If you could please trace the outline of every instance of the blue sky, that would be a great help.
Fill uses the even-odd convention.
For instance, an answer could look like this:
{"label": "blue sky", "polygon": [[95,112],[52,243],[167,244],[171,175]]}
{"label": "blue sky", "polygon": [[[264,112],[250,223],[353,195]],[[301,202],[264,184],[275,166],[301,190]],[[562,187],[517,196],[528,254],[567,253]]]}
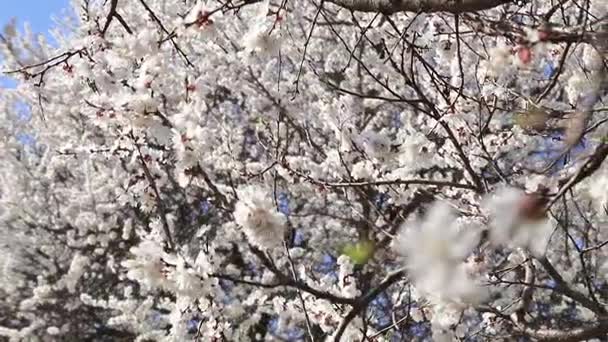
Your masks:
{"label": "blue sky", "polygon": [[50,15],[60,15],[64,9],[69,7],[69,0],[2,0],[0,4],[0,26],[2,27],[9,22],[12,17],[17,17],[20,28],[26,21],[30,23],[34,31],[40,33],[46,33],[53,25]]}
{"label": "blue sky", "polygon": [[[18,23],[17,28],[21,31],[25,22],[29,22],[34,32],[43,34],[47,34],[49,30],[54,26],[51,16],[54,15],[58,16],[62,14],[62,10],[69,7],[69,0],[0,0],[0,29],[10,22],[11,18],[15,17]],[[12,86],[14,84],[0,75],[0,87]]]}

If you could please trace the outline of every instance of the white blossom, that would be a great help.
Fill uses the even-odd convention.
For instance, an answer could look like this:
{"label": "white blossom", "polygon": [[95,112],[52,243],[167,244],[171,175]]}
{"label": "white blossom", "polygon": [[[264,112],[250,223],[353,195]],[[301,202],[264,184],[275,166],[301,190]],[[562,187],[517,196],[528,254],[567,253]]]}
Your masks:
{"label": "white blossom", "polygon": [[85,256],[76,254],[74,257],[70,265],[68,272],[63,279],[66,285],[66,286],[70,293],[74,293],[76,289],[76,286],[79,280],[86,271],[85,267],[89,264],[89,258]]}
{"label": "white blossom", "polygon": [[52,326],[47,328],[47,333],[51,335],[58,335],[60,333],[60,329],[58,327]]}
{"label": "white blossom", "polygon": [[356,139],[357,144],[361,146],[367,155],[371,158],[375,158],[381,160],[389,156],[391,152],[392,141],[388,137],[387,135],[381,132],[369,131],[365,131],[359,135]]}
{"label": "white blossom", "polygon": [[237,224],[241,226],[250,243],[260,248],[268,249],[278,247],[282,244],[284,235],[286,228],[286,219],[275,207],[271,196],[267,191],[258,186],[248,186],[238,190],[239,200],[235,206],[234,216]]}
{"label": "white blossom", "polygon": [[180,295],[196,298],[202,295],[202,279],[196,272],[194,269],[187,267],[185,262],[182,258],[178,258],[176,267],[167,277],[169,281],[172,281],[176,292]]}
{"label": "white blossom", "polygon": [[489,52],[489,56],[487,61],[485,64],[487,71],[488,76],[497,77],[501,75],[507,71],[509,67],[513,65],[512,53],[509,47],[502,44],[492,48]]}
{"label": "white blossom", "polygon": [[532,195],[528,195],[520,189],[506,187],[497,191],[484,201],[486,204],[486,209],[491,215],[490,237],[493,242],[498,245],[504,244],[517,247],[529,248],[531,252],[537,255],[543,255],[549,236],[553,230],[553,226],[549,220],[545,218],[530,217],[544,210],[541,203]]}
{"label": "white blossom", "polygon": [[130,248],[134,258],[122,262],[122,264],[128,271],[127,276],[128,278],[139,282],[150,290],[163,287],[167,285],[167,280],[163,270],[164,264],[162,259],[165,254],[161,246],[156,242],[148,240],[144,240],[138,246]]}
{"label": "white blossom", "polygon": [[338,282],[340,289],[340,293],[345,296],[353,298],[357,296],[360,292],[357,288],[356,282],[354,280],[354,265],[349,257],[345,255],[340,255],[338,258],[337,263],[339,267],[338,278]]}
{"label": "white blossom", "polygon": [[600,169],[600,173],[596,179],[590,184],[586,185],[589,195],[592,199],[596,208],[597,208],[599,213],[603,215],[608,215],[608,192],[604,191],[608,185],[608,167],[605,166]]}
{"label": "white blossom", "polygon": [[281,39],[277,31],[281,30],[268,20],[269,2],[268,0],[260,3],[257,7],[257,13],[250,22],[250,26],[248,32],[243,37],[243,45],[247,53],[256,52],[265,56],[276,56],[279,51],[281,43]]}
{"label": "white blossom", "polygon": [[424,292],[426,296],[435,297],[440,302],[453,302],[472,303],[481,299],[483,293],[466,271],[463,262],[479,241],[478,231],[472,227],[459,227],[455,216],[450,207],[444,203],[437,203],[430,209],[424,221],[403,227],[395,246],[406,258],[406,265],[418,288]]}

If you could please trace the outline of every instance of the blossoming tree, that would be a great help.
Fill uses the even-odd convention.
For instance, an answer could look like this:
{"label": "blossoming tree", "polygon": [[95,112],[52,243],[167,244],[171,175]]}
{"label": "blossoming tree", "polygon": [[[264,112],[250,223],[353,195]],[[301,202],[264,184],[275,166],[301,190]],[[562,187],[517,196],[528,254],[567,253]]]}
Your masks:
{"label": "blossoming tree", "polygon": [[54,32],[55,44],[8,24],[0,36],[3,74],[17,81],[14,88],[0,90],[0,299],[0,335],[12,341],[92,340],[97,341],[290,341],[521,340],[570,341],[604,338],[608,332],[608,231],[608,119],[605,106],[608,9],[606,1],[411,0],[201,1],[181,0],[72,0],[75,15],[63,18]]}

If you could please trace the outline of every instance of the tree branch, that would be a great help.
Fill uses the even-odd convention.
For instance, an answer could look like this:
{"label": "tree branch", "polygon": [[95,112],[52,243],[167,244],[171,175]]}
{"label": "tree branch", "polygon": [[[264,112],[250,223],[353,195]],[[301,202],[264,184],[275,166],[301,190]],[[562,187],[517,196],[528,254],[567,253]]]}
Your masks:
{"label": "tree branch", "polygon": [[358,299],[356,303],[348,314],[344,318],[341,323],[334,337],[334,342],[339,342],[341,338],[347,327],[354,318],[363,310],[367,307],[369,303],[373,301],[378,295],[384,291],[393,284],[401,279],[405,276],[405,272],[402,268],[389,274],[380,284]]}
{"label": "tree branch", "polygon": [[133,34],[133,32],[127,23],[117,11],[118,0],[112,0],[110,5],[110,9],[104,26],[102,30],[101,31],[102,36],[105,36],[106,32],[107,32],[112,21],[115,18],[120,22],[123,27],[129,34]]}
{"label": "tree branch", "polygon": [[138,158],[141,164],[144,171],[145,176],[148,181],[150,186],[154,193],[157,204],[157,211],[162,223],[164,233],[165,233],[169,249],[172,251],[176,251],[176,246],[173,240],[169,224],[166,215],[167,212],[154,178],[151,173],[143,156],[139,145],[136,140],[134,135],[131,132],[129,135],[136,150],[138,154]]}
{"label": "tree branch", "polygon": [[512,2],[509,0],[326,0],[329,2],[353,11],[372,12],[380,12],[387,15],[399,12],[424,12],[428,13],[437,12],[448,12],[455,13],[472,12],[494,8]]}
{"label": "tree branch", "polygon": [[257,256],[260,261],[276,276],[280,284],[280,285],[294,287],[300,290],[308,293],[316,297],[316,298],[328,300],[334,304],[341,304],[356,305],[356,299],[337,296],[330,293],[314,289],[303,282],[294,280],[292,277],[288,276],[277,269],[264,253],[264,252],[250,245],[250,249],[253,254]]}
{"label": "tree branch", "polygon": [[599,304],[593,301],[583,294],[571,288],[554,267],[551,263],[546,257],[542,257],[537,259],[545,269],[550,276],[555,280],[556,284],[555,289],[559,292],[576,301],[595,313],[600,316],[605,316],[607,312],[605,308]]}
{"label": "tree branch", "polygon": [[608,321],[602,321],[590,326],[565,330],[549,329],[536,329],[525,327],[520,327],[525,334],[541,341],[548,341],[571,342],[588,340],[594,338],[600,338],[605,337],[608,332]]}

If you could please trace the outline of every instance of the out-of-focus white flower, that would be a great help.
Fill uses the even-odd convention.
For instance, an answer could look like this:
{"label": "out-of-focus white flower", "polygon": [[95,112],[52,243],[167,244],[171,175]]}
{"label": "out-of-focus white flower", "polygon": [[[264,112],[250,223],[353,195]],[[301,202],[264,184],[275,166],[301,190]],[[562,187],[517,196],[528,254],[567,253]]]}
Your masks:
{"label": "out-of-focus white flower", "polygon": [[397,250],[406,256],[406,266],[418,289],[427,297],[440,303],[474,303],[483,298],[483,291],[468,274],[462,260],[475,248],[479,240],[478,231],[470,227],[456,226],[457,219],[449,206],[444,203],[438,203],[431,208],[425,220],[410,228],[406,227],[399,235],[397,243]]}
{"label": "out-of-focus white flower", "polygon": [[551,178],[545,175],[534,175],[527,178],[525,184],[526,190],[530,192],[536,192],[544,188],[548,187],[552,190],[557,190],[557,182]]}
{"label": "out-of-focus white flower", "polygon": [[413,170],[428,167],[433,161],[433,157],[429,153],[434,150],[434,144],[428,140],[424,134],[419,132],[413,131],[408,134],[404,134],[402,142],[399,148],[398,162],[407,170]]}
{"label": "out-of-focus white flower", "polygon": [[252,244],[261,248],[272,248],[280,246],[283,242],[286,220],[284,216],[276,210],[270,194],[259,186],[249,186],[238,190],[239,200],[236,205],[234,214],[236,223],[242,227],[244,232],[248,239]]}
{"label": "out-of-focus white flower", "polygon": [[90,262],[88,257],[76,254],[72,260],[68,273],[64,276],[63,280],[67,288],[70,293],[74,293],[75,292],[78,281],[85,272],[85,267]]}
{"label": "out-of-focus white flower", "polygon": [[272,56],[277,55],[280,48],[280,37],[275,33],[270,31],[265,25],[259,24],[254,24],[244,36],[243,41],[243,45],[247,53],[256,52],[265,56]]}
{"label": "out-of-focus white flower", "polygon": [[351,172],[352,176],[356,179],[368,179],[372,177],[375,171],[372,162],[371,162],[367,160],[363,160],[353,165]]}
{"label": "out-of-focus white flower", "polygon": [[337,260],[337,264],[339,265],[339,285],[341,292],[341,294],[347,297],[355,297],[361,294],[357,288],[356,283],[354,276],[354,265],[349,257],[345,255],[341,255]]}
{"label": "out-of-focus white flower", "polygon": [[191,23],[196,22],[200,15],[200,13],[204,12],[205,8],[205,4],[204,2],[199,0],[192,8],[188,14],[184,19],[186,23]]}
{"label": "out-of-focus white flower", "polygon": [[512,229],[515,227],[519,220],[518,207],[518,203],[524,194],[521,190],[507,187],[498,191],[485,202],[487,210],[492,214],[492,236],[497,240],[502,240],[503,243],[508,239]]}
{"label": "out-of-focus white flower", "polygon": [[608,215],[608,191],[605,190],[608,188],[608,166],[604,166],[596,173],[596,177],[593,177],[593,183],[589,182],[587,186],[588,192],[599,212],[605,215]]}
{"label": "out-of-focus white flower", "polygon": [[[329,127],[334,131],[336,139],[339,144],[339,148],[341,152],[346,152],[352,150],[353,141],[353,137],[356,130],[353,124],[347,120],[343,122],[334,117],[330,116],[326,122]],[[333,110],[334,108],[327,106],[329,108],[325,108],[329,111]]]}
{"label": "out-of-focus white flower", "polygon": [[588,94],[590,93],[590,90],[594,89],[596,84],[598,83],[593,74],[589,77],[581,71],[576,70],[571,76],[568,80],[565,89],[568,100],[571,104],[576,104]]}
{"label": "out-of-focus white flower", "polygon": [[51,326],[47,328],[47,333],[50,335],[58,335],[60,333],[60,329],[57,327],[55,326]]}
{"label": "out-of-focus white flower", "polygon": [[145,56],[149,54],[154,54],[158,49],[158,39],[156,36],[156,31],[149,29],[142,29],[136,36],[132,36],[128,37],[127,41],[128,47],[134,57],[140,58]]}
{"label": "out-of-focus white flower", "polygon": [[177,261],[177,265],[173,271],[169,274],[168,279],[173,281],[175,290],[178,294],[194,298],[196,298],[198,294],[200,296],[202,288],[201,284],[202,284],[201,280],[196,274],[195,270],[191,268],[186,267],[185,261],[180,257]]}
{"label": "out-of-focus white flower", "polygon": [[[156,111],[159,106],[158,102],[153,98],[147,95],[142,93],[126,97],[124,100],[124,105],[129,108],[134,112],[140,114],[145,114],[150,113]],[[153,120],[152,116],[144,117],[140,115],[133,120],[132,121],[135,126],[147,126],[151,124],[148,122]]]}
{"label": "out-of-focus white flower", "polygon": [[378,159],[382,159],[390,155],[392,142],[390,138],[385,134],[373,131],[365,131],[360,134],[356,139],[356,143],[363,148],[365,152],[369,157]]}
{"label": "out-of-focus white flower", "polygon": [[174,25],[176,28],[176,33],[181,37],[199,40],[200,41],[210,41],[217,38],[219,31],[221,33],[223,13],[222,11],[213,11],[216,5],[213,1],[198,1],[191,9],[185,17],[174,20]]}
{"label": "out-of-focus white flower", "polygon": [[274,21],[269,19],[270,17],[268,16],[270,5],[269,1],[262,1],[261,3],[257,4],[256,13],[250,21],[250,26],[249,31],[243,36],[243,45],[247,53],[255,52],[262,55],[271,56],[278,54],[281,42],[279,33],[279,27],[276,27]]}
{"label": "out-of-focus white flower", "polygon": [[543,255],[547,242],[552,230],[552,226],[548,219],[544,216],[544,203],[542,199],[536,195],[527,194],[523,191],[515,188],[506,187],[497,191],[485,201],[486,205],[486,210],[491,214],[491,221],[490,238],[493,243],[498,244],[504,244],[516,247],[528,248],[534,255]]}
{"label": "out-of-focus white flower", "polygon": [[163,263],[162,258],[164,254],[163,248],[157,242],[146,240],[141,242],[138,246],[132,247],[130,250],[134,257],[135,258],[123,261],[121,264],[128,269],[127,277],[132,280],[138,281],[145,287],[149,289],[161,288],[167,285],[165,276],[163,273]]}
{"label": "out-of-focus white flower", "polygon": [[511,51],[509,47],[504,45],[499,45],[489,50],[489,60],[485,63],[487,70],[488,76],[497,77],[506,71],[507,68],[513,65],[513,60]]}
{"label": "out-of-focus white flower", "polygon": [[539,31],[540,30],[531,28],[524,27],[524,33],[526,34],[526,38],[528,42],[534,43],[539,41],[540,40],[540,36]]}
{"label": "out-of-focus white flower", "polygon": [[195,260],[194,266],[196,270],[200,273],[202,277],[206,277],[208,273],[209,273],[213,272],[214,266],[214,264],[212,258],[203,250],[201,250],[198,254]]}
{"label": "out-of-focus white flower", "polygon": [[[583,51],[582,60],[585,66],[590,70],[599,70],[603,67],[603,63],[604,59],[601,53],[597,49],[596,47],[592,46],[584,46]],[[591,75],[592,77],[597,75]]]}
{"label": "out-of-focus white flower", "polygon": [[3,29],[4,35],[9,39],[14,37],[17,36],[16,23],[17,25],[16,17],[15,19],[14,17],[10,19],[9,23],[4,26]]}
{"label": "out-of-focus white flower", "polygon": [[431,324],[433,340],[439,342],[450,342],[456,340],[452,327],[458,324],[461,316],[462,308],[451,304],[443,304],[439,305],[434,305]]}
{"label": "out-of-focus white flower", "polygon": [[436,203],[429,211],[424,221],[419,223],[419,227],[412,227],[403,231],[400,237],[400,243],[399,245],[408,257],[408,262],[412,267],[417,266],[424,269],[428,269],[428,265],[439,263],[455,264],[463,261],[476,245],[478,241],[478,232],[470,230],[461,230],[454,226],[456,218],[452,210],[448,204],[444,203]]}

